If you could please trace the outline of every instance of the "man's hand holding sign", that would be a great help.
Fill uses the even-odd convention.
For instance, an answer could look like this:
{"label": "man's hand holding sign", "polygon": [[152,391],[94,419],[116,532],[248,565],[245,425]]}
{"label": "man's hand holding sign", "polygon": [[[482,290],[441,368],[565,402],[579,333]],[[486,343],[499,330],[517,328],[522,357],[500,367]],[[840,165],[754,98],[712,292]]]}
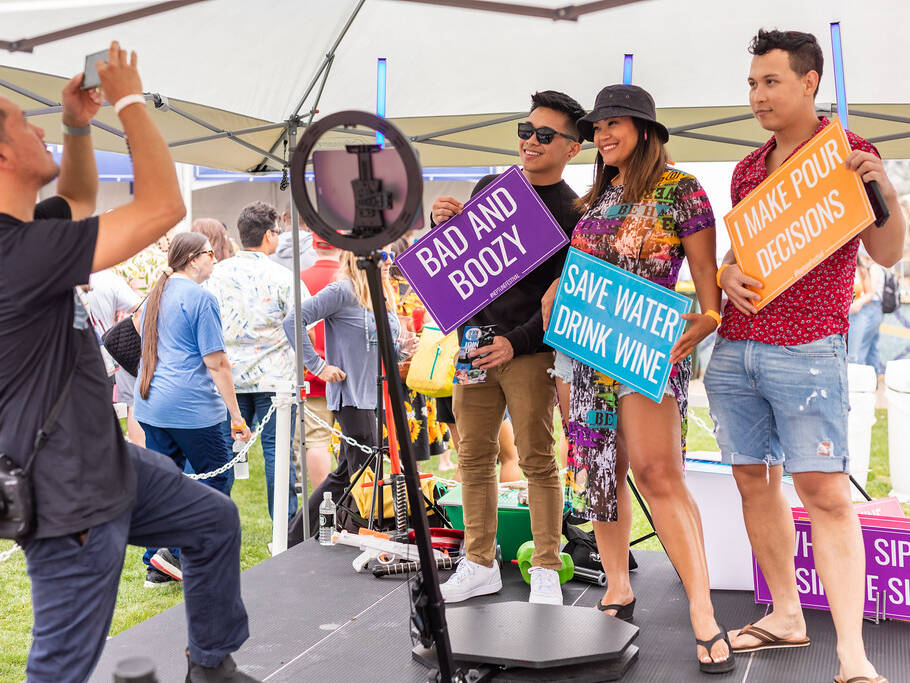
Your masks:
{"label": "man's hand holding sign", "polygon": [[[437,198],[432,207],[433,219],[444,221],[399,256],[396,263],[442,330],[446,334],[505,292],[567,243],[566,236],[516,165],[504,173],[464,204],[450,197]],[[512,359],[513,349],[505,337],[496,337],[493,344],[477,350],[472,355],[486,354],[476,367],[493,367]]]}
{"label": "man's hand holding sign", "polygon": [[[878,181],[888,204],[896,194],[883,169],[881,160],[869,152],[851,150],[845,133],[839,122],[833,122],[778,168],[747,197],[725,216],[725,223],[731,239],[735,261],[728,255],[718,274],[718,282],[736,307],[746,315],[757,313],[765,305],[848,241],[871,225],[875,217],[862,182]],[[867,246],[876,240],[875,230],[863,235]]]}

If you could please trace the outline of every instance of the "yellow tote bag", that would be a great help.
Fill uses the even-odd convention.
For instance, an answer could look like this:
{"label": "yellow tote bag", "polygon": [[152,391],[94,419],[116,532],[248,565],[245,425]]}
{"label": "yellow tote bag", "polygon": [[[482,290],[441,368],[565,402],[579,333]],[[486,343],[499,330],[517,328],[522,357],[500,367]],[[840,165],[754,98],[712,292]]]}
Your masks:
{"label": "yellow tote bag", "polygon": [[[361,486],[364,483],[373,482],[375,477],[372,468],[367,467],[358,483],[352,490],[352,495],[361,516],[366,519],[369,515],[374,488]],[[395,518],[394,497],[391,486],[383,486],[382,491],[383,519],[390,520]],[[420,480],[421,490],[430,501],[435,501],[434,489],[437,481],[435,476]],[[410,504],[408,500],[408,511],[410,514]],[[374,518],[378,518],[378,514],[374,514]]]}
{"label": "yellow tote bag", "polygon": [[459,345],[456,330],[444,336],[437,327],[425,326],[419,341],[417,349],[412,359],[406,382],[407,386],[414,391],[432,397],[438,398],[451,396],[455,369],[454,363]]}

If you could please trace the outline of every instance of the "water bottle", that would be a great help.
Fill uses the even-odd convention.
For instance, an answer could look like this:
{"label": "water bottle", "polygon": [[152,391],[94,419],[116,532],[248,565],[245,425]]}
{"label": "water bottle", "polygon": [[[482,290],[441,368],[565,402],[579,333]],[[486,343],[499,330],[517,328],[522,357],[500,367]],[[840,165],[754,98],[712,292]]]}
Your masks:
{"label": "water bottle", "polygon": [[[244,454],[241,459],[234,463],[234,475],[235,479],[249,479],[249,467],[247,454]],[[235,440],[232,447],[235,458],[247,445],[247,443],[239,440]]]}
{"label": "water bottle", "polygon": [[318,538],[321,545],[328,546],[333,545],[332,536],[335,530],[335,515],[336,507],[332,499],[331,492],[324,492],[324,498],[319,507],[319,533]]}

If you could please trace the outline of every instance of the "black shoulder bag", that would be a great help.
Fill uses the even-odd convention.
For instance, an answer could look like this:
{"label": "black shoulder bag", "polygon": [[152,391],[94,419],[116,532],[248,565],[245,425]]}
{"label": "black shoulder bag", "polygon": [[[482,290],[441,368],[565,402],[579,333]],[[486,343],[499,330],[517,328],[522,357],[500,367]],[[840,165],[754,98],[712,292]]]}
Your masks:
{"label": "black shoulder bag", "polygon": [[13,460],[4,454],[0,454],[0,538],[18,540],[31,534],[34,529],[36,515],[33,484],[31,474],[36,456],[46,443],[52,430],[56,423],[72,384],[85,335],[79,333],[72,367],[55,403],[35,439],[32,451],[24,467],[19,468]]}
{"label": "black shoulder bag", "polygon": [[148,297],[147,295],[131,314],[103,333],[102,338],[102,344],[114,360],[127,372],[135,378],[138,374],[138,370],[142,352],[142,340],[134,325],[133,318],[137,314]]}

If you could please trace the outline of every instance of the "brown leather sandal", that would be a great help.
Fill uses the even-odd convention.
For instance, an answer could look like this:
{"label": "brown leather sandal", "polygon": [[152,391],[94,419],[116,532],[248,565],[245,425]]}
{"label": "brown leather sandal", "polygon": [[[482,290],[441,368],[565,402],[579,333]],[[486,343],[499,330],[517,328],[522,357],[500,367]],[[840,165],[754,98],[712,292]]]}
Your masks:
{"label": "brown leather sandal", "polygon": [[766,630],[751,624],[749,624],[738,632],[736,636],[747,635],[759,640],[759,643],[755,645],[733,647],[732,651],[736,653],[745,653],[768,649],[781,649],[807,647],[812,643],[808,637],[798,640],[787,640],[773,634]]}

